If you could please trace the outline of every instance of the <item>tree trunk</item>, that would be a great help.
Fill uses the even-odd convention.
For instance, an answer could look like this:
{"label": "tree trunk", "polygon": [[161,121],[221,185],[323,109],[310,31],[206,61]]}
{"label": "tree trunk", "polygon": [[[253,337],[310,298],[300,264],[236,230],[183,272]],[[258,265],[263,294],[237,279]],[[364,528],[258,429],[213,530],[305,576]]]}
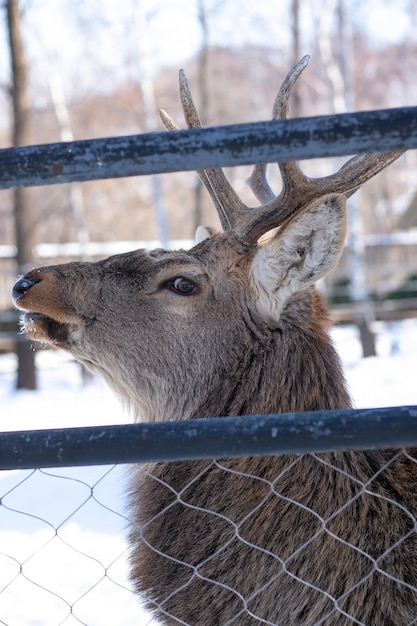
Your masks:
{"label": "tree trunk", "polygon": [[[154,132],[157,128],[155,113],[157,109],[156,105],[153,80],[150,65],[149,51],[150,47],[147,41],[148,31],[146,19],[146,8],[142,3],[137,4],[136,11],[137,45],[137,58],[138,72],[140,77],[139,84],[139,89],[142,97],[143,113],[143,128],[145,132]],[[161,175],[155,174],[151,177],[152,187],[152,197],[157,225],[158,234],[158,238],[162,247],[164,248],[168,247],[169,240],[168,231],[168,221],[165,204],[162,180]]]}
{"label": "tree trunk", "polygon": [[[352,39],[344,0],[326,0],[320,17],[319,30],[319,45],[320,51],[328,77],[331,82],[333,93],[333,107],[335,113],[344,113],[355,108],[354,90],[352,76],[351,60]],[[372,318],[372,305],[369,300],[369,295],[367,287],[365,253],[362,234],[362,217],[360,209],[360,191],[349,201],[348,208],[349,229],[348,234],[349,252],[350,284],[351,296],[354,308],[354,321],[358,328],[364,357],[376,355],[375,339],[370,326]],[[331,22],[336,10],[337,10],[339,58],[333,52],[331,36]]]}
{"label": "tree trunk", "polygon": [[[359,331],[363,357],[376,356],[376,345],[375,336],[371,328],[371,323],[374,318],[373,307],[370,297],[367,281],[365,248],[363,240],[363,221],[360,206],[361,189],[349,202],[348,217],[350,224],[349,232],[351,279],[351,294],[355,311],[354,319]],[[352,41],[351,22],[347,15],[345,0],[338,0],[337,14],[339,29],[340,60],[341,70],[345,87],[345,97],[346,111],[356,109],[355,103],[352,67]]]}
{"label": "tree trunk", "polygon": [[[12,77],[13,133],[12,142],[15,147],[29,144],[28,127],[29,101],[27,83],[27,62],[23,45],[21,29],[22,15],[19,0],[7,0],[6,5]],[[33,265],[32,257],[34,224],[30,213],[29,190],[25,189],[15,189],[14,196],[15,234],[17,250],[17,268],[19,274],[26,273]],[[23,338],[16,343],[16,351],[18,362],[17,388],[36,389],[35,354],[29,341],[23,339]]]}
{"label": "tree trunk", "polygon": [[[291,20],[292,42],[293,55],[292,64],[293,66],[299,62],[301,57],[300,28],[300,0],[292,0],[291,7]],[[292,105],[291,103],[292,116],[296,118],[302,116],[302,102],[297,83],[292,93]]]}
{"label": "tree trunk", "polygon": [[[49,62],[47,71],[51,97],[59,129],[60,139],[63,142],[74,141],[75,139],[71,124],[69,112],[66,103],[63,86],[60,74],[57,68]],[[89,233],[86,225],[84,196],[81,183],[74,182],[68,184],[69,194],[69,205],[78,243],[80,246],[80,260],[86,260],[86,245],[89,240]]]}
{"label": "tree trunk", "polygon": [[[198,56],[198,85],[200,100],[200,113],[203,125],[208,124],[208,103],[209,99],[208,80],[208,60],[209,38],[209,28],[205,0],[198,0],[198,19],[201,31],[202,40]],[[196,178],[195,189],[194,227],[193,237],[198,226],[202,225],[203,207],[203,185],[200,178]]]}

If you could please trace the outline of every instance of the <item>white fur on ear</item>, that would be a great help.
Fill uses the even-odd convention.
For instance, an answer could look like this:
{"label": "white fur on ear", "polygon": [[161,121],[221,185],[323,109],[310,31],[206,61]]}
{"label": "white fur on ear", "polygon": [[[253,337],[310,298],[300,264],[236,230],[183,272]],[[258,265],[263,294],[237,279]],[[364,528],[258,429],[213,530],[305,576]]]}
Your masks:
{"label": "white fur on ear", "polygon": [[213,228],[200,225],[200,226],[197,227],[194,238],[195,244],[201,243],[203,241],[209,238],[216,232]]}
{"label": "white fur on ear", "polygon": [[256,293],[258,310],[266,319],[276,321],[292,295],[305,289],[327,274],[337,263],[343,250],[346,233],[346,201],[344,196],[337,194],[330,194],[314,202],[300,215],[285,226],[271,239],[259,247],[252,262],[250,275],[252,285]]}

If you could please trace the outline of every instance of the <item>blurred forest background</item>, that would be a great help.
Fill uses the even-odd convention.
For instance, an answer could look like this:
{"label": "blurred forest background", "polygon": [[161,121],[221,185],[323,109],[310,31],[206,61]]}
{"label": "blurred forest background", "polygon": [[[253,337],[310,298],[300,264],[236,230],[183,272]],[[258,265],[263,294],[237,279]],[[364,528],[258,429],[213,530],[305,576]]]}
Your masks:
{"label": "blurred forest background", "polygon": [[[277,90],[290,67],[306,53],[312,57],[293,98],[290,116],[308,116],[417,105],[417,3],[411,0],[256,0],[125,0],[7,0],[0,6],[0,147],[116,136],[163,130],[157,110],[164,107],[179,124],[182,120],[177,84],[179,67],[186,70],[204,125],[228,124],[268,119]],[[138,177],[16,190],[0,191],[0,322],[9,323],[10,289],[15,276],[33,265],[55,261],[43,244],[79,243],[78,253],[85,256],[89,242],[160,240],[164,246],[173,240],[191,239],[198,224],[218,225],[211,203],[194,173],[178,173],[152,177]],[[334,305],[344,305],[352,300],[381,299],[406,287],[412,296],[417,254],[416,152],[411,151],[371,182],[350,201],[350,255],[346,255],[328,287]],[[18,386],[35,387],[31,349],[24,341],[16,343],[22,370]],[[247,202],[256,204],[245,184],[249,169],[236,167],[226,172],[238,192]],[[302,166],[308,174],[320,176],[334,169],[339,163],[317,159]],[[374,313],[366,308],[366,326]],[[272,167],[275,187],[279,188],[279,179]],[[364,351],[373,352],[365,337]],[[392,245],[381,244],[387,234]],[[67,260],[65,254],[62,247],[59,260]],[[27,373],[22,364],[29,362]]]}

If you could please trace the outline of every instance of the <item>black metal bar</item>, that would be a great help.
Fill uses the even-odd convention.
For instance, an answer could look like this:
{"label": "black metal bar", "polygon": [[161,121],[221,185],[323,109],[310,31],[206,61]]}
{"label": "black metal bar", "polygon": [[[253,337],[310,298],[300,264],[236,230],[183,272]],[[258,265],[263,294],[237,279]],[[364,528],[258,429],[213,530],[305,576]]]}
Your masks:
{"label": "black metal bar", "polygon": [[236,417],[208,418],[173,422],[130,424],[113,426],[8,432],[0,433],[0,469],[13,469],[123,463],[204,459],[293,453],[410,447],[417,446],[417,406],[403,406],[392,408],[345,410]]}
{"label": "black metal bar", "polygon": [[417,148],[417,107],[405,107],[401,108],[279,121],[223,126],[182,131],[157,133],[111,138],[14,148],[0,150],[0,189],[111,178],[218,167],[333,156],[344,156],[359,153],[402,150]]}

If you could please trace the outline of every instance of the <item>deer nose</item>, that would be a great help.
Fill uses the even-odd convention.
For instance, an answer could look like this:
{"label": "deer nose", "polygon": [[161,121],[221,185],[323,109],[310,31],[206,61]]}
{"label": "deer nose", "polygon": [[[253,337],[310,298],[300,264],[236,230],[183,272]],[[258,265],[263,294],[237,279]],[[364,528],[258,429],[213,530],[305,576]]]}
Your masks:
{"label": "deer nose", "polygon": [[26,293],[30,288],[38,282],[24,277],[20,277],[16,282],[13,287],[12,295],[15,301],[20,297]]}

